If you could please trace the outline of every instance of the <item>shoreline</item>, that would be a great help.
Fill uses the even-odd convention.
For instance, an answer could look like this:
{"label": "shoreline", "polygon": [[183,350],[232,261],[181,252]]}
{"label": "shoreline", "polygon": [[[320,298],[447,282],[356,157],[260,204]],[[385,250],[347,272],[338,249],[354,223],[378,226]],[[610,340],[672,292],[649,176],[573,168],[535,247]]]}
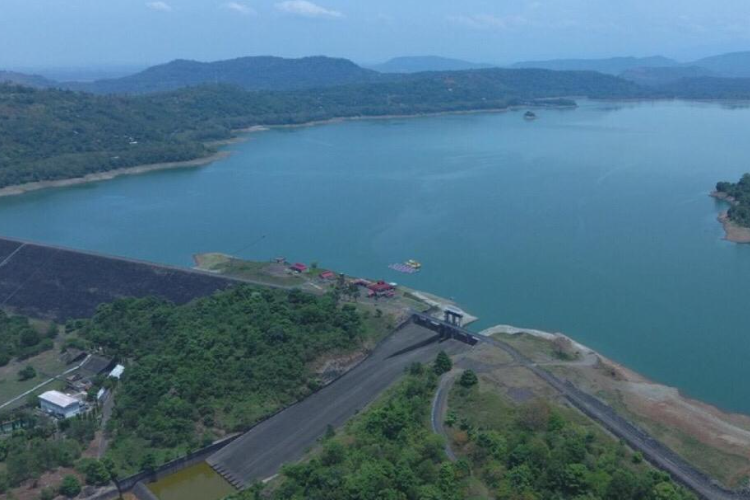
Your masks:
{"label": "shoreline", "polygon": [[[523,328],[503,324],[485,328],[477,334],[490,337],[497,334],[507,335],[513,337],[525,334],[538,339],[551,343],[558,338],[567,339],[580,354],[582,359],[575,361],[569,361],[558,364],[554,363],[549,366],[568,366],[573,368],[596,369],[600,367],[609,367],[617,371],[620,381],[632,387],[642,387],[641,395],[646,399],[664,401],[668,399],[678,402],[693,412],[706,413],[710,415],[711,419],[718,419],[721,426],[732,426],[734,431],[739,432],[745,436],[750,444],[750,414],[722,407],[685,393],[678,387],[668,385],[652,379],[622,363],[614,360],[562,333]],[[744,425],[737,427],[736,420],[742,420]]]}
{"label": "shoreline", "polygon": [[[723,211],[718,215],[717,219],[723,226],[725,233],[725,240],[738,244],[750,244],[750,228],[745,227],[737,224],[729,218],[728,211]],[[736,201],[731,197],[725,194],[715,191],[710,194],[712,198],[719,200],[735,205]]]}
{"label": "shoreline", "polygon": [[[141,165],[88,174],[82,177],[66,179],[40,181],[22,184],[13,185],[0,188],[0,198],[10,196],[22,195],[31,192],[45,189],[67,187],[109,180],[128,175],[137,175],[156,171],[183,168],[203,167],[230,156],[233,152],[223,150],[202,158],[183,161]],[[505,108],[496,108],[401,115],[388,115],[339,117],[296,124],[274,125],[256,125],[234,131],[235,137],[223,140],[208,142],[205,146],[214,147],[223,147],[248,141],[250,134],[276,129],[289,129],[309,127],[355,121],[387,120],[398,119],[410,119],[451,115],[462,115],[511,112],[516,110],[529,108],[566,109],[575,109],[577,105],[566,106],[560,105],[546,105],[537,103],[526,106],[509,106]]]}
{"label": "shoreline", "polygon": [[220,151],[211,155],[201,158],[178,162],[169,162],[136,166],[89,174],[82,177],[56,180],[41,181],[9,186],[0,189],[0,197],[14,196],[45,189],[67,187],[109,180],[122,176],[137,175],[157,171],[184,168],[202,167],[230,156],[230,151]]}

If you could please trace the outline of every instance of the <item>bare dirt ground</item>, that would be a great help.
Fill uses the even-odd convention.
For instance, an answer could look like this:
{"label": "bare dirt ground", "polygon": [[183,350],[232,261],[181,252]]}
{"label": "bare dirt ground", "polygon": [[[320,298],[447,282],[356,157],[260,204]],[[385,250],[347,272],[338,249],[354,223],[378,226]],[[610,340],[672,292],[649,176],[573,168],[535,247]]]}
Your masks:
{"label": "bare dirt ground", "polygon": [[726,233],[725,239],[732,242],[745,244],[750,243],[750,228],[743,227],[736,224],[731,220],[726,212],[723,212],[717,219],[722,223]]}
{"label": "bare dirt ground", "polygon": [[35,481],[28,481],[12,491],[13,498],[17,500],[38,500],[41,490],[47,487],[57,488],[65,476],[70,475],[79,476],[74,469],[66,468],[59,468],[54,471],[43,474],[39,480]]}

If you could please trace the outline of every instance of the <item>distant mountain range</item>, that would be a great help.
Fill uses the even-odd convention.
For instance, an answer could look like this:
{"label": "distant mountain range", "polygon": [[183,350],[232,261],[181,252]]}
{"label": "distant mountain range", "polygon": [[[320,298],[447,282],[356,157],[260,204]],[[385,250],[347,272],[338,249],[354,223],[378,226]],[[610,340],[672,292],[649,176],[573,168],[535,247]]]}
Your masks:
{"label": "distant mountain range", "polygon": [[[144,94],[169,91],[208,84],[227,84],[251,91],[294,91],[352,85],[398,82],[428,73],[443,73],[467,71],[489,71],[493,65],[434,56],[400,57],[379,65],[364,68],[348,60],[320,56],[295,59],[261,56],[211,62],[179,60],[151,67],[129,76],[86,82],[57,82],[42,76],[0,71],[0,82],[9,82],[37,88],[58,88],[98,94]],[[685,64],[662,56],[644,57],[619,57],[603,59],[567,59],[518,62],[508,69],[542,69],[556,71],[591,71],[618,77],[651,88],[668,87],[673,91],[676,83],[700,78],[703,84],[693,83],[691,87],[709,84],[708,78],[750,78],[750,52],[739,52],[710,57]],[[710,82],[711,88],[721,88],[723,95],[729,89],[736,90],[738,83]]]}
{"label": "distant mountain range", "polygon": [[631,57],[618,57],[602,59],[563,59],[540,61],[528,61],[515,63],[510,67],[515,68],[531,68],[546,69],[560,71],[596,71],[602,73],[613,75],[619,75],[624,72],[635,68],[650,67],[669,67],[678,66],[680,63],[671,59],[659,56],[641,58]]}
{"label": "distant mountain range", "polygon": [[490,64],[477,63],[456,59],[447,58],[436,56],[413,56],[411,57],[398,57],[381,64],[368,66],[368,68],[382,73],[413,73],[433,71],[459,71],[497,67]]}
{"label": "distant mountain range", "polygon": [[670,67],[638,67],[626,70],[619,75],[622,78],[642,85],[653,86],[659,86],[674,83],[684,79],[700,78],[705,77],[714,77],[717,75],[712,71],[703,67],[695,66],[672,66]]}
{"label": "distant mountain range", "polygon": [[622,77],[640,84],[649,85],[664,85],[671,84],[682,79],[711,77],[722,78],[743,78],[750,77],[750,51],[724,54],[705,58],[695,61],[683,63],[661,56],[639,58],[633,57],[620,57],[601,59],[561,59],[557,60],[520,62],[511,66],[515,68],[535,68],[557,70],[578,70],[595,71]]}
{"label": "distant mountain range", "polygon": [[750,51],[746,52],[737,52],[704,58],[694,62],[692,65],[708,69],[717,75],[722,77],[743,78],[750,77]]}

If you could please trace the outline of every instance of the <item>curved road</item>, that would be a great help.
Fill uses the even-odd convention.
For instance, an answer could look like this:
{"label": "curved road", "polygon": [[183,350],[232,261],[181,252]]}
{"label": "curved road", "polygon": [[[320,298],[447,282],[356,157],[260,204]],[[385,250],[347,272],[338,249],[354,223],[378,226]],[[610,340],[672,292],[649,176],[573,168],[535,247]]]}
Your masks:
{"label": "curved road", "polygon": [[432,405],[431,414],[431,424],[433,432],[444,437],[446,441],[444,449],[446,454],[450,461],[454,462],[458,459],[450,446],[450,439],[444,425],[445,418],[447,410],[448,396],[457,376],[460,373],[454,370],[443,375],[440,380]]}

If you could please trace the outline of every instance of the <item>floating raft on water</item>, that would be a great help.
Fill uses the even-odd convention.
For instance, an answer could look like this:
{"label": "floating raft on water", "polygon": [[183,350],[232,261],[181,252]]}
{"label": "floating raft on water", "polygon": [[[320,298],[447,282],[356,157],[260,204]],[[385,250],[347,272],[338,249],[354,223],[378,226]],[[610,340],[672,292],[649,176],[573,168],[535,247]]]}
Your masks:
{"label": "floating raft on water", "polygon": [[392,264],[387,267],[393,270],[399,272],[407,274],[413,274],[417,273],[420,269],[404,264]]}

